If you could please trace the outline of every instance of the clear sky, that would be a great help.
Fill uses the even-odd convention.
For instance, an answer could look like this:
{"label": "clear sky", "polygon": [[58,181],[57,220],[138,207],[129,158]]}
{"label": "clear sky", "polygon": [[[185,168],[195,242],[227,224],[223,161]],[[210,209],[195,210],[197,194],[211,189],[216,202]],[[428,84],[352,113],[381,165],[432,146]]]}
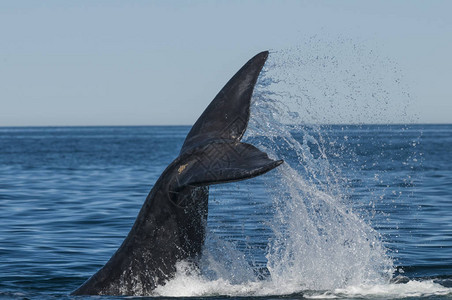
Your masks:
{"label": "clear sky", "polygon": [[421,123],[452,123],[452,1],[172,1],[26,1],[0,1],[0,126],[99,125],[141,125],[192,124],[228,79],[251,57],[262,50],[294,47],[304,39],[314,35],[347,37],[377,46],[380,54],[391,58],[403,72],[413,97],[413,109]]}

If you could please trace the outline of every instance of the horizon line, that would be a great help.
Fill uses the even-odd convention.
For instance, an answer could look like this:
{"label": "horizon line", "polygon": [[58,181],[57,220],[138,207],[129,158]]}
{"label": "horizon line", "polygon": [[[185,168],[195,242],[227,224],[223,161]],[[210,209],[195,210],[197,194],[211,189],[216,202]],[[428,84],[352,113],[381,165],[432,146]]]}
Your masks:
{"label": "horizon line", "polygon": [[[195,124],[157,124],[153,125],[149,124],[147,125],[0,125],[0,128],[74,128],[81,127],[79,128],[93,127],[91,128],[100,127],[181,127],[192,126]],[[452,125],[452,122],[446,123],[448,122],[424,122],[414,122],[412,123],[325,123],[319,124],[313,123],[307,124],[284,124],[287,125],[294,125],[317,126],[348,126],[371,125],[433,125]]]}

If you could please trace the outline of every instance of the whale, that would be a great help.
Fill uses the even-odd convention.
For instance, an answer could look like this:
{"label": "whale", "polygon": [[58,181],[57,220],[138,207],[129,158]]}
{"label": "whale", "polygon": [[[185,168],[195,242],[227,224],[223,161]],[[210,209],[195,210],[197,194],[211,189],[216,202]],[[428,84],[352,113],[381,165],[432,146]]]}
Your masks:
{"label": "whale", "polygon": [[247,127],[250,115],[250,105],[254,87],[268,56],[267,50],[252,57],[225,85],[207,107],[192,127],[185,139],[179,154],[162,173],[150,191],[127,237],[106,264],[71,294],[76,295],[119,295],[142,296],[150,295],[155,288],[164,284],[176,275],[176,263],[186,261],[196,266],[202,252],[206,233],[208,206],[209,186],[248,179],[264,174],[282,164],[283,160],[274,160],[254,146],[240,141]]}

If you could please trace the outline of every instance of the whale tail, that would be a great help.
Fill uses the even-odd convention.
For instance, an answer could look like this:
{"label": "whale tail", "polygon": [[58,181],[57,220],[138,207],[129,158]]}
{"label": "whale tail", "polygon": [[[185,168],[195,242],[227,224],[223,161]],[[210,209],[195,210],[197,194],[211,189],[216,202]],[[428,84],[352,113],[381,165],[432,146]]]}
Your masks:
{"label": "whale tail", "polygon": [[268,50],[256,55],[245,64],[226,84],[208,106],[195,123],[186,138],[180,152],[181,154],[190,153],[188,160],[183,161],[182,168],[177,182],[180,188],[188,185],[195,186],[209,185],[240,180],[254,177],[267,172],[281,164],[282,160],[272,160],[266,154],[250,144],[240,142],[248,124],[250,113],[250,105],[254,87],[268,56]]}
{"label": "whale tail", "polygon": [[239,141],[242,137],[247,127],[250,114],[250,103],[255,84],[264,65],[268,56],[268,50],[258,54],[248,61],[226,84],[220,91],[208,106],[195,123],[188,134],[181,149],[181,154],[189,149],[215,140],[232,141]]}
{"label": "whale tail", "polygon": [[176,262],[186,259],[196,259],[201,252],[205,239],[208,205],[208,185],[241,180],[260,175],[280,165],[282,160],[275,161],[252,145],[240,142],[248,124],[251,98],[255,84],[268,56],[268,52],[262,52],[251,59],[234,75],[213,100],[193,126],[186,138],[179,156],[164,171],[153,187],[145,201],[129,234],[117,251],[102,268],[75,291],[71,295],[103,294],[108,295],[149,295],[156,286],[163,284],[176,273]]}

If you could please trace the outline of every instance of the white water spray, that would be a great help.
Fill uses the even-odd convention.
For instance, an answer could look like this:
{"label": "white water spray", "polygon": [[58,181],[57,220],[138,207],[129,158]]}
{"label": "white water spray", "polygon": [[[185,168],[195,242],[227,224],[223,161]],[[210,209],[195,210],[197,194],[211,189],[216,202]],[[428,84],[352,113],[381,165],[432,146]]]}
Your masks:
{"label": "white water spray", "polygon": [[[269,275],[262,277],[248,262],[246,255],[231,242],[221,239],[213,232],[209,232],[199,270],[183,263],[179,264],[176,277],[163,286],[156,289],[154,295],[163,296],[258,296],[300,294],[309,298],[330,298],[379,296],[404,297],[423,290],[430,295],[444,295],[452,291],[432,282],[412,282],[408,284],[398,284],[390,283],[393,271],[393,263],[386,250],[380,236],[352,207],[348,198],[347,178],[342,175],[341,168],[348,167],[330,162],[331,155],[339,157],[349,150],[329,136],[320,124],[329,123],[384,123],[406,109],[407,101],[395,104],[389,101],[390,97],[403,97],[406,101],[410,97],[400,89],[396,73],[382,74],[388,68],[369,51],[365,51],[349,41],[333,43],[313,39],[296,49],[272,53],[260,77],[253,96],[252,116],[244,141],[255,145],[275,159],[284,159],[285,163],[265,179],[269,197],[272,202],[272,212],[266,222],[272,233],[266,249],[266,267]],[[334,151],[328,151],[330,147],[336,147]]]}
{"label": "white water spray", "polygon": [[[261,75],[254,102],[252,118],[246,138],[266,152],[272,157],[285,160],[285,165],[277,170],[279,174],[268,183],[268,187],[274,201],[275,214],[271,225],[274,235],[270,241],[267,255],[269,272],[273,283],[277,286],[287,286],[291,291],[295,286],[302,290],[331,290],[352,285],[369,284],[382,284],[388,282],[392,276],[392,260],[387,256],[385,248],[378,233],[353,211],[347,200],[346,179],[341,177],[340,170],[329,162],[326,147],[331,147],[329,138],[324,135],[322,127],[318,125],[308,124],[301,118],[305,99],[298,93],[296,97],[287,92],[294,88],[299,89],[300,82],[292,83],[296,76],[292,72],[275,74],[271,71],[287,70],[287,65],[310,69],[319,64],[325,64],[324,58],[304,61],[299,57],[277,53],[270,57],[268,66]],[[315,81],[311,76],[311,86],[325,85],[322,89],[329,90],[327,83]],[[338,65],[332,64],[328,66],[334,71]],[[299,75],[298,79],[304,79],[303,75]],[[345,87],[336,85],[336,89]],[[310,101],[316,100],[311,96]]]}

